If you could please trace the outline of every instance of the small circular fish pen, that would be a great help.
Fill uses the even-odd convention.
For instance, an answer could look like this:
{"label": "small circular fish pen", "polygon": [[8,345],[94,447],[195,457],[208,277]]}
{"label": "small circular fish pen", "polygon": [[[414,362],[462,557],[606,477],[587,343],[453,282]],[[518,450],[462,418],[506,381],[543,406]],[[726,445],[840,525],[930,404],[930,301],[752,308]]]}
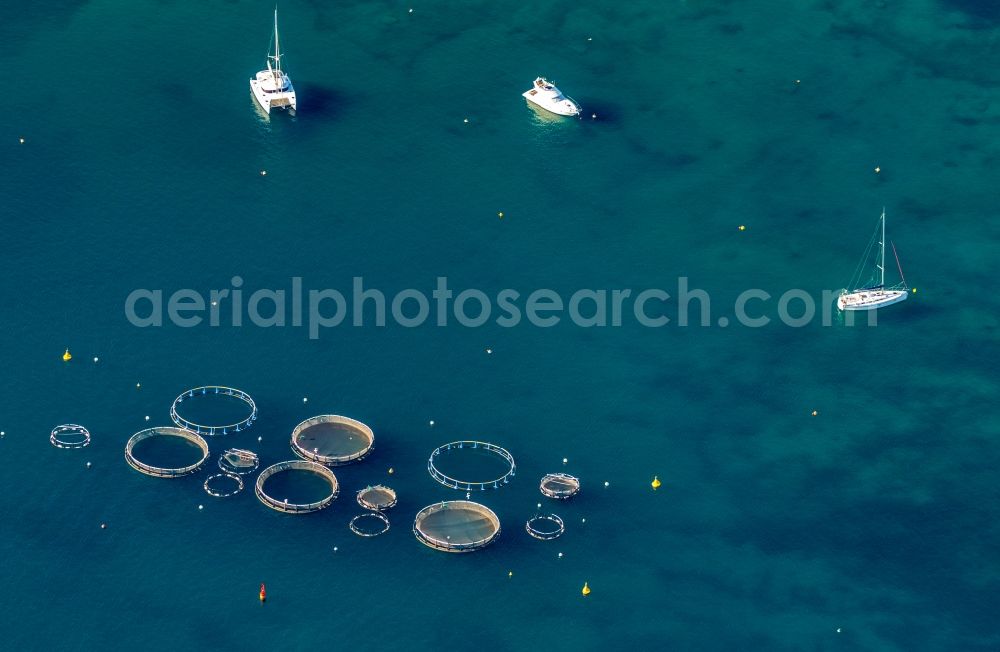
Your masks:
{"label": "small circular fish pen", "polygon": [[579,493],[581,486],[580,480],[573,476],[563,473],[552,473],[544,476],[540,483],[540,490],[542,494],[548,497],[556,499],[567,499]]}
{"label": "small circular fish pen", "polygon": [[240,492],[244,489],[244,483],[242,478],[236,474],[223,472],[209,476],[204,483],[204,489],[210,496],[222,498],[233,496]]}
{"label": "small circular fish pen", "polygon": [[[458,441],[448,443],[437,448],[432,452],[427,465],[428,471],[435,480],[447,487],[464,491],[479,491],[489,489],[496,489],[508,483],[515,476],[516,468],[513,456],[505,449],[492,443],[477,441]],[[452,470],[452,466],[458,466],[454,460],[466,457],[466,466],[479,466],[477,469],[464,468]],[[469,479],[483,473],[484,480]],[[458,474],[463,475],[465,479],[459,479]]]}
{"label": "small circular fish pen", "polygon": [[367,512],[354,516],[349,523],[349,527],[352,532],[361,537],[368,538],[378,536],[387,532],[390,528],[390,524],[388,518],[383,514],[379,512]]}
{"label": "small circular fish pen", "polygon": [[253,473],[259,466],[259,458],[257,454],[248,450],[232,448],[227,450],[221,454],[218,460],[218,466],[223,473],[239,475],[247,475]]}
{"label": "small circular fish pen", "polygon": [[[314,462],[302,460],[292,460],[278,463],[267,468],[260,473],[257,479],[255,487],[256,495],[261,502],[272,509],[286,513],[299,514],[317,511],[328,507],[337,497],[339,493],[339,484],[336,477],[330,469],[323,465]],[[320,499],[306,502],[300,502],[287,497],[281,498],[268,493],[265,489],[269,479],[283,476],[287,477],[297,475],[308,479],[316,475],[324,482],[329,485],[329,493]],[[272,489],[273,494],[277,492]],[[287,486],[283,489],[288,490]]]}
{"label": "small circular fish pen", "polygon": [[57,448],[68,449],[76,449],[85,447],[89,445],[91,440],[91,435],[87,428],[77,424],[61,424],[52,429],[50,436],[50,443]]}
{"label": "small circular fish pen", "polygon": [[565,530],[564,522],[558,515],[552,514],[541,514],[533,517],[526,522],[525,528],[528,534],[533,537],[540,540],[552,540],[557,538],[563,534]]}
{"label": "small circular fish pen", "polygon": [[[209,448],[205,439],[198,434],[182,428],[166,427],[153,427],[136,433],[126,442],[125,453],[126,461],[139,472],[155,477],[171,478],[184,476],[198,471],[209,457]],[[187,455],[187,449],[194,447],[201,454],[195,462],[177,466],[156,465],[141,461],[135,454],[135,447],[155,448],[154,444],[162,444],[160,455],[179,457],[179,453]]]}
{"label": "small circular fish pen", "polygon": [[413,526],[413,533],[420,542],[436,550],[459,553],[470,552],[484,548],[494,541],[500,532],[500,521],[494,512],[482,504],[469,501],[460,500],[436,503],[423,508],[417,513]]}
{"label": "small circular fish pen", "polygon": [[297,425],[293,430],[291,436],[291,446],[294,453],[303,459],[329,466],[339,466],[363,459],[371,452],[374,442],[374,433],[365,423],[346,417],[337,415],[322,415],[309,418]]}
{"label": "small circular fish pen", "polygon": [[[231,432],[239,432],[250,427],[257,418],[257,406],[249,395],[241,390],[222,386],[202,386],[185,391],[175,399],[170,409],[171,420],[179,427],[207,436],[225,435]],[[196,418],[190,414],[186,417],[180,413],[181,406],[186,402],[185,411],[194,411],[191,404],[206,403],[209,396],[230,397],[230,401],[214,401],[217,414],[212,416],[224,422],[220,425],[205,424],[206,419],[200,415]]]}
{"label": "small circular fish pen", "polygon": [[397,504],[397,497],[396,492],[392,489],[383,485],[376,485],[367,487],[357,492],[356,498],[358,503],[362,508],[373,511],[379,512],[390,509]]}

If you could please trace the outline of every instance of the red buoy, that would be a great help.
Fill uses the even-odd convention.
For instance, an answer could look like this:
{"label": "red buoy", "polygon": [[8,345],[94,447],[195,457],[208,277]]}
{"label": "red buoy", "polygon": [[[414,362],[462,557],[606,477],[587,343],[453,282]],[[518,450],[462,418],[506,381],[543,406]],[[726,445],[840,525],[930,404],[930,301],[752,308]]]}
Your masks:
{"label": "red buoy", "polygon": [[266,590],[265,585],[263,582],[260,586],[259,598],[261,602],[265,602],[266,600]]}

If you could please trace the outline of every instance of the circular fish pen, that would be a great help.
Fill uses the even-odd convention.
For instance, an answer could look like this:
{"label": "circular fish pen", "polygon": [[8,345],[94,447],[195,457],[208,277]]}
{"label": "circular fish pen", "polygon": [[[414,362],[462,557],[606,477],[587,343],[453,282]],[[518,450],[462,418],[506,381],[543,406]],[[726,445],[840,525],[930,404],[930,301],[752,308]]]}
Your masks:
{"label": "circular fish pen", "polygon": [[379,512],[366,512],[353,517],[349,523],[349,527],[352,532],[361,537],[369,538],[381,535],[390,530],[390,524],[388,518],[383,514]]}
{"label": "circular fish pen", "polygon": [[542,515],[536,515],[527,521],[525,527],[528,534],[533,537],[540,540],[552,540],[557,538],[563,534],[565,530],[564,522],[558,515],[552,514],[546,514]]}
{"label": "circular fish pen", "polygon": [[227,450],[221,454],[218,460],[218,465],[220,469],[224,473],[239,475],[247,475],[253,473],[259,466],[259,458],[257,454],[251,451],[233,448]]}
{"label": "circular fish pen", "polygon": [[552,473],[544,476],[540,483],[540,490],[542,494],[548,497],[556,499],[567,499],[575,495],[580,491],[581,485],[580,480],[573,476],[563,473]]}
{"label": "circular fish pen", "polygon": [[[126,442],[125,453],[126,461],[137,471],[151,476],[171,478],[184,476],[198,471],[209,456],[209,448],[205,439],[199,435],[183,428],[165,427],[153,427],[136,433]],[[141,461],[134,452],[137,447],[147,450],[141,452],[144,457],[151,453],[169,459],[171,465],[166,465],[162,462],[156,465]],[[184,458],[191,457],[192,449],[196,449],[198,459],[192,462]]]}
{"label": "circular fish pen", "polygon": [[378,512],[390,509],[397,504],[397,497],[396,492],[392,489],[383,485],[376,485],[367,487],[357,492],[356,498],[358,503],[362,508],[373,511]]}
{"label": "circular fish pen", "polygon": [[[435,480],[447,487],[464,491],[496,489],[508,483],[515,475],[516,467],[513,457],[507,450],[494,444],[478,441],[456,441],[440,446],[432,452],[427,465],[428,471]],[[466,458],[465,466],[457,464],[456,459]],[[468,479],[476,476],[484,477],[484,480]],[[460,480],[459,474],[465,478]]]}
{"label": "circular fish pen", "polygon": [[494,541],[500,532],[500,522],[495,513],[484,505],[469,501],[460,500],[436,503],[423,508],[417,513],[413,526],[413,533],[421,543],[437,550],[460,553],[470,552],[484,548]]}
{"label": "circular fish pen", "polygon": [[[242,390],[220,386],[202,386],[185,391],[175,399],[170,409],[171,420],[179,427],[207,436],[225,435],[231,432],[237,432],[249,428],[257,418],[257,407],[252,398]],[[206,410],[204,405],[210,396],[228,398],[224,401],[212,401],[215,405],[215,409],[211,411]],[[206,424],[207,418],[222,420],[222,425]],[[185,411],[189,413],[187,417],[180,415],[180,408],[185,402]],[[197,416],[190,413],[197,412]]]}
{"label": "circular fish pen", "polygon": [[[244,489],[244,483],[241,477],[236,474],[223,472],[209,476],[204,483],[204,489],[210,496],[223,498],[235,495]],[[228,482],[229,486],[224,485]]]}
{"label": "circular fish pen", "polygon": [[303,459],[330,466],[338,466],[361,460],[371,452],[374,442],[374,434],[370,427],[359,421],[339,415],[319,415],[307,419],[296,426],[291,433],[291,446],[294,453]]}
{"label": "circular fish pen", "polygon": [[[272,465],[261,472],[257,478],[255,489],[258,499],[267,506],[281,512],[296,514],[313,512],[326,508],[336,499],[339,493],[339,484],[336,477],[330,469],[323,465],[303,460],[291,460]],[[328,493],[324,490],[317,493],[327,493],[317,500],[304,500],[305,494],[316,493],[318,484],[328,484]],[[276,489],[272,487],[269,492],[265,490],[268,480],[272,478],[276,481],[285,480],[283,484]],[[293,493],[293,497],[279,497],[274,494]]]}
{"label": "circular fish pen", "polygon": [[50,443],[57,448],[68,449],[76,449],[85,447],[90,444],[91,438],[88,429],[80,425],[74,424],[61,424],[52,429],[50,436]]}

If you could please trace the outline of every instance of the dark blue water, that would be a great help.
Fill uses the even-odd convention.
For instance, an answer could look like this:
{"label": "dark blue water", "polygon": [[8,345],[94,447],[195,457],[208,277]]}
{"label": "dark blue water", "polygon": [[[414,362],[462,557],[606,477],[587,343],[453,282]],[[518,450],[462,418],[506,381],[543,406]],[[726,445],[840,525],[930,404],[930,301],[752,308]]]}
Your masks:
{"label": "dark blue water", "polygon": [[[252,106],[247,81],[263,63],[271,17],[267,3],[95,2],[8,6],[0,21],[8,99],[2,135],[1,429],[0,632],[4,649],[244,649],[389,648],[788,650],[991,650],[1000,647],[993,611],[998,599],[997,317],[1000,307],[991,287],[999,252],[995,172],[1000,137],[1000,20],[985,3],[933,0],[876,3],[586,2],[416,4],[285,2],[281,6],[286,65],[299,93],[300,112],[263,119]],[[310,340],[308,327],[209,326],[136,328],[124,316],[132,290],[231,289],[236,275],[245,289],[335,288],[349,295],[355,275],[389,295],[414,287],[429,294],[442,275],[456,291],[551,288],[567,296],[579,288],[676,288],[680,275],[712,295],[712,327],[578,327],[565,320],[555,327],[374,326],[374,308]],[[142,476],[123,461],[127,437],[148,425],[167,425],[170,402],[185,389],[208,384],[234,385],[253,394],[261,416],[250,430],[210,442],[214,456],[228,446],[252,448],[269,464],[292,457],[287,441],[295,423],[319,413],[362,419],[376,431],[375,451],[364,463],[336,469],[342,496],[322,514],[289,517],[264,508],[248,490],[228,500],[205,495],[202,474],[173,481]],[[883,205],[913,296],[880,314],[878,326],[716,326],[741,291],[761,287],[775,298],[800,287],[815,296],[845,285]],[[430,480],[426,458],[440,443],[469,438],[491,440],[511,450],[519,466],[512,485],[480,496],[504,524],[499,542],[475,555],[447,555],[419,545],[410,531],[414,513],[431,502],[464,496]],[[363,540],[348,531],[356,490],[382,481],[400,494],[387,535]],[[528,109],[519,94],[542,73],[583,104],[585,119],[555,121]],[[537,481],[553,470],[581,476],[584,491],[566,504],[543,499]],[[553,542],[535,541],[523,529],[539,502],[566,520],[566,535]],[[47,441],[52,426],[86,424],[94,440],[84,451],[56,450]]]}

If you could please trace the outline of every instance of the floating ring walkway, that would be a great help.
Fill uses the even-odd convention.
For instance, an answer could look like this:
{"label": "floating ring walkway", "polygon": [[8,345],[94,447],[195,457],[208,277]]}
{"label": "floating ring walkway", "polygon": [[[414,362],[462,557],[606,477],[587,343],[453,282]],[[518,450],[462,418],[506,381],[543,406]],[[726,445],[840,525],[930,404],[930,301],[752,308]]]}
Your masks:
{"label": "floating ring walkway", "polygon": [[[255,403],[249,395],[241,390],[222,386],[202,386],[185,391],[175,399],[170,409],[171,420],[179,427],[189,430],[201,435],[211,436],[224,435],[231,431],[236,432],[249,428],[257,418],[257,408]],[[235,423],[223,425],[208,425],[195,423],[181,416],[178,411],[178,407],[185,399],[192,398],[197,395],[206,395],[215,394],[231,396],[247,404],[250,409],[250,414],[242,420]]]}
{"label": "floating ring walkway", "polygon": [[[427,467],[430,474],[436,481],[448,487],[465,491],[496,489],[508,483],[511,478],[515,476],[516,466],[513,457],[509,451],[492,443],[477,441],[456,441],[440,446],[433,451],[428,461]],[[500,477],[483,481],[460,480],[447,475],[440,471],[435,464],[435,459],[444,451],[467,448],[484,450],[494,454],[509,464],[509,469]]]}
{"label": "floating ring walkway", "polygon": [[581,483],[579,479],[573,476],[563,473],[552,473],[544,476],[540,483],[540,490],[542,494],[548,497],[556,499],[567,499],[575,495],[580,491]]}
{"label": "floating ring walkway", "polygon": [[[154,427],[137,432],[126,442],[125,453],[126,461],[135,469],[140,472],[151,476],[171,478],[184,476],[198,471],[208,458],[209,454],[209,448],[205,439],[198,434],[182,428],[164,427]],[[201,458],[193,464],[184,467],[176,468],[157,467],[142,462],[135,458],[133,454],[134,445],[142,441],[156,436],[173,437],[184,439],[196,445],[202,452]]]}
{"label": "floating ring walkway", "polygon": [[[264,505],[281,512],[297,514],[312,512],[326,508],[336,499],[339,493],[339,484],[337,478],[330,469],[323,465],[314,462],[301,460],[293,460],[278,463],[268,467],[259,474],[255,487],[257,497]],[[329,482],[331,490],[329,495],[318,501],[310,503],[290,503],[287,499],[279,500],[265,493],[263,487],[268,478],[278,473],[289,471],[305,471],[314,473],[321,476]]]}
{"label": "floating ring walkway", "polygon": [[494,512],[482,504],[469,501],[460,500],[436,503],[423,508],[417,513],[413,526],[413,533],[421,543],[437,550],[459,553],[470,552],[484,548],[494,541],[500,532],[500,521]]}
{"label": "floating ring walkway", "polygon": [[[210,496],[223,498],[232,496],[240,492],[244,489],[244,483],[241,477],[234,473],[223,472],[209,476],[204,483],[204,489]],[[212,487],[212,482],[219,479],[226,479],[236,482],[234,488],[228,491],[223,491]]]}
{"label": "floating ring walkway", "polygon": [[91,438],[88,429],[80,425],[74,424],[63,424],[57,426],[51,431],[50,438],[50,443],[57,448],[70,449],[76,449],[85,447],[90,444]]}
{"label": "floating ring walkway", "polygon": [[537,515],[528,520],[525,525],[525,529],[530,536],[540,540],[552,540],[557,538],[563,534],[565,530],[564,522],[557,514],[548,514],[546,515]]}
{"label": "floating ring walkway", "polygon": [[370,427],[360,421],[339,415],[320,415],[309,418],[298,424],[291,433],[291,447],[294,453],[303,459],[330,466],[339,466],[363,459],[371,452],[374,444],[374,434]]}
{"label": "floating ring walkway", "polygon": [[[381,535],[390,530],[390,524],[388,518],[383,514],[379,512],[366,512],[353,517],[349,523],[349,527],[353,533],[361,537],[369,538]],[[375,525],[371,530],[364,526],[363,523],[375,521]]]}

